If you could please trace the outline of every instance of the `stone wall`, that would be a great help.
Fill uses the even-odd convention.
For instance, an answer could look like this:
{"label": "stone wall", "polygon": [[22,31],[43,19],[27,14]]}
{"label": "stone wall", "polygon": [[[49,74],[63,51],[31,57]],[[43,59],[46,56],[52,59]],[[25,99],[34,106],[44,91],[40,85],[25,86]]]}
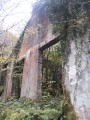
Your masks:
{"label": "stone wall", "polygon": [[18,58],[19,60],[25,57],[28,51],[32,51],[34,49],[38,49],[54,39],[55,38],[53,34],[52,33],[52,27],[48,17],[47,18],[46,12],[44,7],[39,10],[35,11],[35,13],[33,13],[31,18],[28,23],[27,27],[24,34],[23,40],[19,53],[19,58]]}
{"label": "stone wall", "polygon": [[[69,90],[71,101],[75,109],[75,110],[79,117],[79,120],[90,120],[90,94],[90,90],[89,86],[90,82],[90,31],[89,27],[90,23],[90,18],[88,20],[88,17],[90,17],[90,14],[89,12],[87,12],[87,16],[81,17],[80,20],[76,21],[76,25],[77,29],[70,30],[68,28],[68,32],[66,40],[70,39],[69,40],[69,46],[67,45],[69,53],[69,54],[64,56],[67,60],[67,61],[62,63],[64,63],[66,73],[65,78],[65,85],[68,92]],[[49,43],[54,40],[58,36],[54,36],[52,33],[52,26],[48,18],[45,13],[45,9],[40,9],[40,10],[33,14],[29,22],[28,21],[28,25],[24,34],[23,40],[19,53],[19,60],[25,58],[24,68],[23,73],[22,85],[21,90],[21,97],[25,97],[33,99],[36,99],[39,94],[40,96],[41,92],[41,63],[40,65],[42,56],[40,50],[42,48]],[[82,9],[82,10],[89,11],[90,8],[87,6],[90,6],[90,4],[89,0],[86,2],[85,2],[79,6],[83,6]],[[74,35],[73,31],[74,31],[76,30],[76,32]],[[83,11],[80,11],[80,15],[81,13]],[[61,35],[59,34],[59,36],[63,36]],[[65,46],[64,49],[66,49]],[[65,60],[64,58],[63,62]]]}
{"label": "stone wall", "polygon": [[70,55],[68,59],[68,61],[65,67],[66,73],[65,80],[65,84],[66,88],[70,93],[70,95],[71,101],[76,111],[77,114],[78,112],[79,120],[90,120],[90,29],[88,29],[86,33],[83,37],[80,36],[76,38],[74,38],[74,41],[73,39],[70,46],[71,50]]}
{"label": "stone wall", "polygon": [[55,38],[55,37],[52,33],[52,27],[50,22],[45,12],[45,9],[42,9],[41,7],[41,9],[34,13],[33,13],[31,18],[28,23],[26,30],[24,34],[23,41],[19,52],[18,59],[19,60],[25,58],[23,73],[22,83],[21,90],[21,97],[25,97],[33,99],[35,99],[39,96],[41,95],[41,77],[42,73],[41,68],[42,51],[39,49],[43,47]]}

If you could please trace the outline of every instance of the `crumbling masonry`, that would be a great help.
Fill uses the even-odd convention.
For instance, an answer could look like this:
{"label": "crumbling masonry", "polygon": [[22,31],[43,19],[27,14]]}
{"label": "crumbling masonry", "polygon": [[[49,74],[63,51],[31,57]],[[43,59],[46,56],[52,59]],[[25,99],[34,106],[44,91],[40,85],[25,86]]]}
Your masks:
{"label": "crumbling masonry", "polygon": [[[41,78],[42,78],[41,74],[42,64],[41,66],[42,56],[42,51],[47,48],[54,44],[65,37],[65,34],[61,34],[53,35],[52,30],[52,25],[49,20],[45,12],[45,9],[42,7],[37,11],[33,13],[31,18],[27,25],[26,30],[24,34],[23,40],[19,53],[18,60],[25,59],[24,65],[22,82],[21,91],[21,97],[25,97],[33,99],[39,98],[37,97],[41,95],[41,86],[42,82]],[[79,30],[82,30],[83,32],[84,27],[82,27],[84,23],[83,24],[83,20],[78,21],[80,24],[79,29],[77,29],[76,33],[76,37],[74,37],[69,32],[68,30],[68,34],[67,39],[70,39],[71,40],[70,45],[70,52],[69,56],[66,56],[68,60],[66,64],[64,66],[65,72],[66,70],[65,79],[65,85],[68,92],[69,90],[71,101],[74,107],[76,112],[78,113],[79,119],[80,120],[90,120],[90,17],[90,2],[89,0],[83,4],[82,7],[83,10],[87,11],[88,15],[88,24],[86,28],[85,26],[85,31],[83,35],[81,35],[79,34]],[[89,7],[84,7],[87,6]]]}

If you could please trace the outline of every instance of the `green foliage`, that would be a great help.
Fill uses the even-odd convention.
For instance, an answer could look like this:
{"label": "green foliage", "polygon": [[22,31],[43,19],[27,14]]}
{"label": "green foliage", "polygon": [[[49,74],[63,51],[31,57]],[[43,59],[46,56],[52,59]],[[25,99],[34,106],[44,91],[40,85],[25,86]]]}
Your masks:
{"label": "green foliage", "polygon": [[59,90],[63,88],[61,86],[62,82],[61,84],[62,78],[62,63],[61,50],[61,46],[60,42],[56,44],[51,47],[50,47],[44,51],[43,52],[42,67],[42,94],[45,95],[51,95],[53,96],[60,95],[61,90]]}
{"label": "green foliage", "polygon": [[82,25],[82,20],[84,24],[87,24],[87,20],[88,22],[89,20],[87,17],[87,16],[90,17],[88,13],[89,13],[89,11],[88,4],[84,2],[88,2],[84,0],[76,0],[78,1],[74,0],[56,0],[52,1],[54,0],[49,0],[49,2],[47,2],[47,14],[49,18],[53,25],[53,32],[56,33],[56,32],[63,33],[66,28],[65,26],[68,24],[68,28],[75,29],[75,28],[79,28],[78,26]]}
{"label": "green foliage", "polygon": [[13,85],[12,94],[18,97],[17,98],[21,97],[20,96],[21,84],[21,83],[23,71],[24,61],[24,59],[18,62],[15,62],[14,65],[12,76],[13,81]]}
{"label": "green foliage", "polygon": [[[42,98],[42,99],[38,101],[34,101],[27,99],[23,98],[18,100],[14,98],[15,99],[11,98],[6,101],[2,101],[0,98],[0,120],[57,120],[59,116],[62,112],[62,108],[61,110],[62,105],[61,104],[62,104],[62,100],[60,99],[54,98],[56,99],[48,98]],[[60,103],[60,106],[59,104]]]}
{"label": "green foliage", "polygon": [[[78,36],[82,36],[86,34],[87,30],[87,29],[90,25],[90,9],[89,5],[90,7],[90,2],[87,0],[49,0],[45,3],[46,5],[46,9],[47,7],[46,11],[47,15],[50,20],[52,24],[53,30],[52,30],[54,34],[58,34],[60,35],[60,39],[61,41],[63,62],[65,65],[68,61],[68,58],[70,54],[70,47],[71,41],[76,40],[73,38],[78,38]],[[43,1],[45,0],[40,0]],[[63,36],[63,40],[62,38]]]}

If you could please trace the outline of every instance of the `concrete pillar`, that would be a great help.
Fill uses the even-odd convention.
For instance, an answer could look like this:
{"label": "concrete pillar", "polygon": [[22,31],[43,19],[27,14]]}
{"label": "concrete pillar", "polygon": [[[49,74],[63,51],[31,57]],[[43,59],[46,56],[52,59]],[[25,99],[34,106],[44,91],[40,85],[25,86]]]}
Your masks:
{"label": "concrete pillar", "polygon": [[38,95],[40,98],[41,94],[41,77],[42,73],[41,75],[42,63],[41,65],[42,56],[41,51],[38,51],[40,50],[33,48],[35,49],[31,50],[33,51],[28,53],[26,58],[25,59],[24,67],[23,72],[23,76],[21,90],[21,97],[24,97],[34,99],[38,98]]}

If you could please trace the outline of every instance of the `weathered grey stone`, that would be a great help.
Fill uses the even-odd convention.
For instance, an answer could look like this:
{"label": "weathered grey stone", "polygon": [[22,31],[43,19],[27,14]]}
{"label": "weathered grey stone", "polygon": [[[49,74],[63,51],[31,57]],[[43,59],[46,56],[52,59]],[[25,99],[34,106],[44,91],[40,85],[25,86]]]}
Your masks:
{"label": "weathered grey stone", "polygon": [[[89,39],[90,31],[88,30],[86,35],[82,38],[77,38],[78,40],[77,40],[79,44],[78,43],[79,47],[79,48],[81,51],[78,50],[76,46],[76,44],[73,40],[71,43],[71,53],[69,57],[69,60],[66,66],[66,75],[65,84],[67,89],[70,93],[70,95],[72,103],[73,104],[75,109],[79,116],[79,120],[89,120],[90,118],[90,114],[89,116],[90,110],[90,87],[89,89],[90,81],[90,67],[89,63],[90,59],[90,54],[86,51],[89,51],[90,49],[90,44]],[[79,41],[81,41],[83,38],[83,46],[81,46]],[[76,58],[78,54],[79,51],[80,53],[79,52],[80,57]],[[80,66],[78,68],[77,64],[78,66],[77,62],[79,62]],[[78,73],[80,72],[79,76],[78,76],[77,72]]]}
{"label": "weathered grey stone", "polygon": [[[70,48],[69,55],[64,57],[68,58],[68,60],[64,66],[65,66],[65,72],[66,70],[65,79],[65,84],[67,91],[69,91],[72,104],[73,105],[75,110],[79,117],[79,120],[90,120],[90,86],[89,88],[90,84],[90,30],[88,25],[86,30],[86,27],[85,29],[86,31],[82,30],[84,29],[83,25],[83,21],[81,18],[80,21],[76,22],[79,24],[76,35],[78,35],[75,37],[74,35],[74,39],[70,38],[71,31],[68,31],[67,39],[71,39],[70,42]],[[34,12],[28,24],[27,29],[24,35],[23,42],[20,49],[19,54],[18,60],[25,58],[24,68],[23,73],[22,85],[21,90],[21,97],[28,97],[32,99],[36,99],[37,97],[41,95],[41,69],[42,65],[40,64],[42,59],[42,53],[39,51],[42,51],[51,45],[54,44],[58,37],[53,35],[52,32],[52,26],[46,14],[44,9],[40,9],[36,14]],[[83,5],[82,9],[85,7],[86,3],[83,3]],[[81,32],[83,33],[81,36]],[[59,34],[59,36],[63,36],[61,35]]]}

